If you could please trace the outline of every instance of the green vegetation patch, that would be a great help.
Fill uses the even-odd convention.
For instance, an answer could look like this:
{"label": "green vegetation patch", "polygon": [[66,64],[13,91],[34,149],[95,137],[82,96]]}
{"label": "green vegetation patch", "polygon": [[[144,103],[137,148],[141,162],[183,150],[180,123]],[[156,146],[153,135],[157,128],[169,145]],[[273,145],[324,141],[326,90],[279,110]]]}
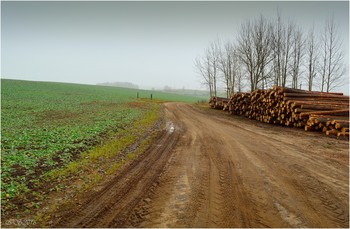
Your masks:
{"label": "green vegetation patch", "polygon": [[[3,215],[25,209],[40,206],[40,202],[34,202],[43,198],[40,191],[52,181],[61,177],[66,177],[79,171],[83,171],[92,162],[96,162],[96,166],[102,161],[110,160],[126,147],[131,147],[140,139],[144,129],[138,129],[137,127],[144,128],[159,118],[159,103],[152,103],[148,100],[136,99],[136,94],[133,90],[110,87],[57,83],[10,80],[1,79],[1,189],[2,211]],[[118,160],[114,166],[104,172],[112,172],[117,168]],[[136,155],[130,154],[126,157],[131,159]]]}

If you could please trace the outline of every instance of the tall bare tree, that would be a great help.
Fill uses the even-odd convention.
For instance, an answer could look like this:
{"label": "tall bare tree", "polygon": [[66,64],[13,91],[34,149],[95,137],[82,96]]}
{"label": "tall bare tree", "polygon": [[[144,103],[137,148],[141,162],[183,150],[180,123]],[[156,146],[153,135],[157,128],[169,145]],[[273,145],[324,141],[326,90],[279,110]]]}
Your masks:
{"label": "tall bare tree", "polygon": [[217,89],[219,70],[219,60],[220,56],[219,49],[219,44],[218,40],[215,41],[210,43],[210,45],[206,53],[207,59],[209,63],[209,68],[211,72],[212,79],[213,85],[213,96],[217,97]]}
{"label": "tall bare tree", "polygon": [[232,63],[231,52],[230,48],[231,44],[228,42],[224,42],[224,48],[222,44],[219,39],[218,41],[219,45],[218,44],[219,52],[219,69],[221,72],[223,77],[222,78],[225,85],[226,93],[226,95],[228,98],[231,93],[231,76],[230,72]]}
{"label": "tall bare tree", "polygon": [[238,57],[237,52],[235,49],[233,42],[229,41],[226,41],[222,46],[220,42],[219,50],[220,48],[219,68],[222,73],[223,77],[223,81],[225,85],[227,94],[227,98],[228,97],[233,93],[235,92],[236,83],[236,79],[240,69],[240,65]]}
{"label": "tall bare tree", "polygon": [[244,78],[245,78],[243,72],[242,67],[243,69],[243,63],[241,63],[241,62],[238,55],[237,56],[237,52],[234,56],[234,58],[235,80],[234,87],[236,88],[237,92],[242,92],[244,85],[245,87]]}
{"label": "tall bare tree", "polygon": [[334,22],[334,17],[332,16],[326,20],[325,26],[324,28],[324,32],[322,36],[322,50],[323,50],[321,70],[321,91],[325,91],[328,92],[334,89],[334,88],[343,84],[342,78],[345,72],[345,66],[343,61],[344,57],[344,53],[342,47],[343,46],[338,34],[337,33],[337,28]]}
{"label": "tall bare tree", "polygon": [[274,83],[279,86],[286,86],[289,71],[288,71],[290,63],[292,46],[292,39],[294,28],[294,22],[290,21],[286,24],[283,22],[282,17],[280,11],[277,11],[277,18],[276,22],[272,26],[272,33],[271,47],[272,51],[274,79]]}
{"label": "tall bare tree", "polygon": [[270,62],[272,60],[271,57],[271,25],[266,18],[265,19],[262,15],[255,21],[254,25],[254,29],[253,33],[255,50],[256,51],[257,63],[257,73],[255,73],[259,76],[256,78],[259,78],[257,84],[260,82],[263,89],[267,86],[266,83],[268,74],[267,73],[267,66]]}
{"label": "tall bare tree", "polygon": [[240,58],[238,54],[237,48],[236,46],[232,46],[233,51],[232,56],[232,70],[231,68],[232,73],[232,77],[231,84],[232,88],[231,91],[233,94],[236,90],[239,92],[241,92],[244,86],[244,81],[243,76],[244,78],[243,69],[242,71],[243,64],[240,60]]}
{"label": "tall bare tree", "polygon": [[273,26],[271,47],[272,51],[273,66],[274,78],[274,83],[279,86],[281,86],[282,68],[282,43],[284,38],[283,35],[283,27],[281,15],[279,11],[277,11],[277,18],[276,22]]}
{"label": "tall bare tree", "polygon": [[303,59],[304,53],[304,43],[305,45],[304,39],[302,35],[302,30],[301,32],[300,28],[294,30],[293,39],[292,44],[293,42],[292,62],[291,68],[292,82],[292,88],[298,88],[300,82],[299,81],[301,73],[300,68],[301,70],[302,57]]}
{"label": "tall bare tree", "polygon": [[241,62],[243,63],[247,72],[248,80],[250,83],[250,87],[251,91],[254,91],[256,86],[255,83],[255,76],[256,66],[253,48],[252,26],[250,20],[247,21],[241,25],[240,31],[238,39],[238,51]]}
{"label": "tall bare tree", "polygon": [[196,69],[198,74],[199,74],[201,79],[201,83],[207,87],[209,89],[210,97],[214,96],[213,79],[212,72],[210,64],[210,57],[208,52],[207,50],[205,54],[203,57],[199,57],[199,55],[195,60],[195,61],[194,65]]}
{"label": "tall bare tree", "polygon": [[263,83],[266,78],[266,68],[270,61],[270,55],[271,51],[270,46],[271,39],[270,34],[270,26],[268,20],[262,16],[261,16],[252,22],[249,20],[242,24],[240,32],[238,39],[238,51],[240,58],[246,69],[248,73],[248,78],[250,85],[251,91],[257,89],[259,84]]}
{"label": "tall bare tree", "polygon": [[321,77],[320,78],[320,88],[322,92],[325,90],[325,85],[327,72],[328,54],[328,37],[327,26],[325,26],[324,29],[323,33],[321,35],[321,45],[320,47],[322,55],[321,56],[322,59],[320,63],[319,69]]}
{"label": "tall bare tree", "polygon": [[218,70],[219,68],[219,52],[218,43],[216,42],[211,42],[209,47],[205,50],[204,56],[196,58],[194,64],[198,74],[200,75],[202,84],[206,86],[209,89],[210,97],[217,96]]}
{"label": "tall bare tree", "polygon": [[285,29],[286,29],[284,35],[284,42],[282,52],[283,59],[282,66],[282,79],[281,86],[285,87],[288,79],[288,69],[290,61],[290,58],[292,46],[292,37],[294,29],[294,23],[291,21],[289,21]]}
{"label": "tall bare tree", "polygon": [[306,78],[308,85],[308,90],[311,91],[312,91],[314,79],[316,78],[317,73],[316,68],[317,70],[317,61],[318,51],[317,53],[318,47],[315,39],[314,32],[314,25],[309,31],[306,43],[306,50],[307,78]]}

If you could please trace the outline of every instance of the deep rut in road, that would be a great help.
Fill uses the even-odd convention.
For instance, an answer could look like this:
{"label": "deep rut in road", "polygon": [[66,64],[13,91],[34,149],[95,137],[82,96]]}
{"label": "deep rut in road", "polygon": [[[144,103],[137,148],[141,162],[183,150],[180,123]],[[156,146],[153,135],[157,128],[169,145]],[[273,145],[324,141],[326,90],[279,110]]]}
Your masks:
{"label": "deep rut in road", "polygon": [[[332,139],[311,136],[297,137],[292,130],[284,134],[278,133],[282,128],[275,130],[258,129],[234,119],[210,115],[191,105],[175,103],[169,103],[164,106],[167,126],[159,140],[141,157],[135,161],[100,191],[87,196],[84,201],[68,209],[59,211],[55,227],[345,227],[349,227],[349,176],[348,164],[332,159],[326,155],[334,154],[334,150],[323,143],[328,141],[337,143],[337,154],[348,155],[347,143]],[[310,140],[317,143],[309,147]]]}

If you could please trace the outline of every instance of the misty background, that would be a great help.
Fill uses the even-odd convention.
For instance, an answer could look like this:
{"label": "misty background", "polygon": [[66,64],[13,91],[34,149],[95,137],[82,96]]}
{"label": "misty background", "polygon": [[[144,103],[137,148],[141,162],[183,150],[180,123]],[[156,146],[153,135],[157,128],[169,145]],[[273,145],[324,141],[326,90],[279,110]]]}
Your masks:
{"label": "misty background", "polygon": [[[307,31],[314,23],[316,35],[324,26],[327,17],[333,16],[344,47],[345,64],[349,63],[349,1],[334,2],[227,2],[40,2],[7,2],[1,1],[1,78],[92,84],[108,82],[129,82],[141,88],[149,89],[153,88],[160,89],[166,88],[205,89],[200,83],[200,76],[195,72],[194,59],[203,52],[210,42],[218,38],[236,40],[241,24],[248,19],[254,18],[261,14],[267,17],[275,17],[278,8],[284,18],[290,18]],[[349,74],[347,69],[344,86],[337,90],[349,94],[348,82]]]}

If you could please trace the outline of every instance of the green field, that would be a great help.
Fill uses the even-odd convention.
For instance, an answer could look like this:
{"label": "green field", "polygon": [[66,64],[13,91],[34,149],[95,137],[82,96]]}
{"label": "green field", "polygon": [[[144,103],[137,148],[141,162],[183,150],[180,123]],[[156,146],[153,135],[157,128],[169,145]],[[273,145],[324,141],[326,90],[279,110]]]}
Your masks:
{"label": "green field", "polygon": [[[134,143],[139,138],[138,133],[151,126],[159,119],[159,100],[168,101],[196,102],[204,98],[170,94],[162,92],[99,86],[59,83],[12,80],[1,79],[1,186],[2,212],[39,204],[31,202],[31,198],[36,199],[35,195],[42,195],[36,190],[40,190],[47,177],[63,176],[75,171],[84,169],[84,163],[89,164],[93,158],[103,157],[108,159],[114,155],[108,153],[109,147],[121,151],[125,147]],[[112,141],[108,147],[102,148],[103,143]],[[99,150],[93,150],[96,145],[100,145]],[[82,161],[82,155],[90,160]],[[68,168],[63,172],[58,168]],[[135,99],[138,92],[140,99]],[[150,93],[154,98],[150,101]],[[78,159],[79,163],[74,164]]]}

